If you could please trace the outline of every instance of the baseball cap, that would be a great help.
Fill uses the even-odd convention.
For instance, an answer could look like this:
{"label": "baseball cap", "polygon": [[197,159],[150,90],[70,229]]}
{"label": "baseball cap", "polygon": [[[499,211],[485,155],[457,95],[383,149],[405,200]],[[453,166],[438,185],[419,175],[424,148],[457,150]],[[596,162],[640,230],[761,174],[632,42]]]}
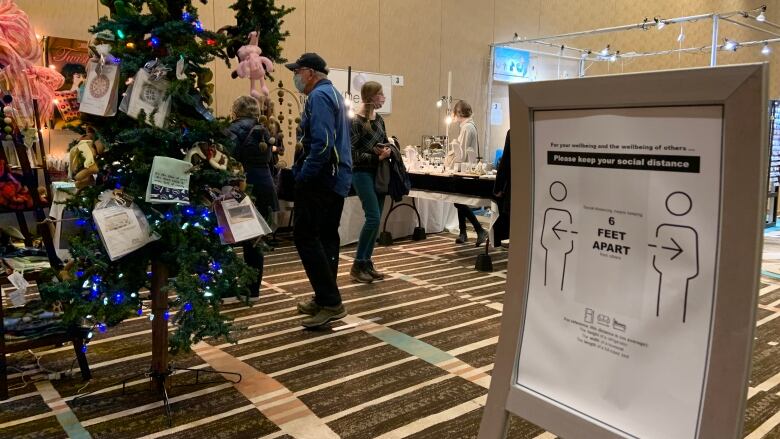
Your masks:
{"label": "baseball cap", "polygon": [[313,70],[328,74],[329,70],[324,59],[316,53],[303,53],[296,61],[292,63],[285,64],[285,67],[293,71],[300,68],[310,68]]}

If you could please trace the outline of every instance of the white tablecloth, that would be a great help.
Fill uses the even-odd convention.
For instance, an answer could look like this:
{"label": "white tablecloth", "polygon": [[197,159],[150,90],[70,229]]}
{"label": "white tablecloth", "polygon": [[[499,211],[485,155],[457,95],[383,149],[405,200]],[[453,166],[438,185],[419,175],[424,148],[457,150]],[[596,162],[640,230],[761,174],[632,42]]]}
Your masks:
{"label": "white tablecloth", "polygon": [[[419,198],[416,203],[422,225],[428,233],[437,233],[446,230],[458,230],[457,212],[451,201],[432,200]],[[355,196],[345,198],[339,231],[341,245],[347,245],[357,242],[365,217],[359,198]],[[386,230],[390,232],[394,239],[410,236],[417,225],[417,217],[412,208],[403,206],[395,209],[387,223]],[[292,203],[280,200],[280,211],[275,214],[275,227],[283,227],[288,225]],[[392,200],[386,196],[382,217],[380,225],[384,225]],[[404,197],[403,203],[411,204],[411,198]]]}

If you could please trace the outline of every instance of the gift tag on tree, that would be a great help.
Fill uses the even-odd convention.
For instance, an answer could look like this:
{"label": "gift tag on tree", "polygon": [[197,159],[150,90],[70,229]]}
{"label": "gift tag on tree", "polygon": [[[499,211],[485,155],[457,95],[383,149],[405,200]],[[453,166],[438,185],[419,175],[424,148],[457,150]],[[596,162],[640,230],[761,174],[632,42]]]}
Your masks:
{"label": "gift tag on tree", "polygon": [[109,198],[99,203],[93,211],[93,216],[99,235],[111,261],[115,260],[130,253],[159,238],[159,236],[152,234],[147,219],[138,206],[121,198],[116,198],[107,191],[101,198]]}
{"label": "gift tag on tree", "polygon": [[[132,89],[128,89],[126,96],[127,102],[126,112],[130,117],[137,118],[142,109],[146,113],[146,123],[162,128],[164,126],[170,110],[170,96],[166,96],[170,83],[164,79],[168,69],[155,60],[147,64],[137,72],[132,83]],[[124,101],[122,107],[125,108]]]}
{"label": "gift tag on tree", "polygon": [[84,94],[79,105],[79,111],[85,113],[101,116],[112,116],[116,114],[117,106],[117,100],[119,69],[117,65],[106,63],[96,60],[90,60],[87,66],[87,77]]}
{"label": "gift tag on tree", "polygon": [[257,210],[249,197],[243,197],[240,201],[234,197],[229,197],[225,199],[214,202],[214,209],[220,229],[220,238],[223,244],[232,244],[246,240],[255,238],[272,233],[271,229]]}
{"label": "gift tag on tree", "polygon": [[9,298],[13,306],[21,306],[25,305],[26,301],[25,295],[29,286],[29,284],[20,272],[14,271],[8,278],[8,279],[16,289],[9,294]]}
{"label": "gift tag on tree", "polygon": [[193,165],[189,162],[162,156],[156,156],[154,158],[148,183],[145,200],[150,203],[181,204],[190,204],[189,193],[190,172]]}

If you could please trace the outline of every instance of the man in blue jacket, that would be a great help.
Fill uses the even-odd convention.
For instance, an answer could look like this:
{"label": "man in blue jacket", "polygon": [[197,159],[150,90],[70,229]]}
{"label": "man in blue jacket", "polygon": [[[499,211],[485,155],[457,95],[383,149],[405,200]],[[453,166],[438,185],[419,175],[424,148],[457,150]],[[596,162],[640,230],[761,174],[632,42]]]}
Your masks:
{"label": "man in blue jacket", "polygon": [[304,327],[313,328],[325,325],[331,321],[343,318],[347,313],[343,305],[337,283],[340,239],[338,231],[344,200],[351,186],[352,172],[350,126],[342,95],[327,78],[328,70],[325,60],[315,53],[304,53],[300,58],[285,66],[294,72],[294,83],[299,92],[306,94],[307,98],[300,124],[302,149],[296,153],[293,171],[295,176],[294,241],[303,265],[314,291],[314,300],[297,304],[299,312],[311,316],[301,321]]}

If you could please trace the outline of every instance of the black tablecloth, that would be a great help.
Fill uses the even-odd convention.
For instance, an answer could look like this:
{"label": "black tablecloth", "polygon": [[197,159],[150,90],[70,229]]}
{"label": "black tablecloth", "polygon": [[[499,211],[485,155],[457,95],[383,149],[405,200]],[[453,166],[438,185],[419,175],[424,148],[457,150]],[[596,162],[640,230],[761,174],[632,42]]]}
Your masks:
{"label": "black tablecloth", "polygon": [[457,194],[484,198],[493,199],[493,192],[494,180],[490,179],[483,179],[449,175],[451,176],[439,175],[430,175],[413,173],[409,173],[412,189]]}

